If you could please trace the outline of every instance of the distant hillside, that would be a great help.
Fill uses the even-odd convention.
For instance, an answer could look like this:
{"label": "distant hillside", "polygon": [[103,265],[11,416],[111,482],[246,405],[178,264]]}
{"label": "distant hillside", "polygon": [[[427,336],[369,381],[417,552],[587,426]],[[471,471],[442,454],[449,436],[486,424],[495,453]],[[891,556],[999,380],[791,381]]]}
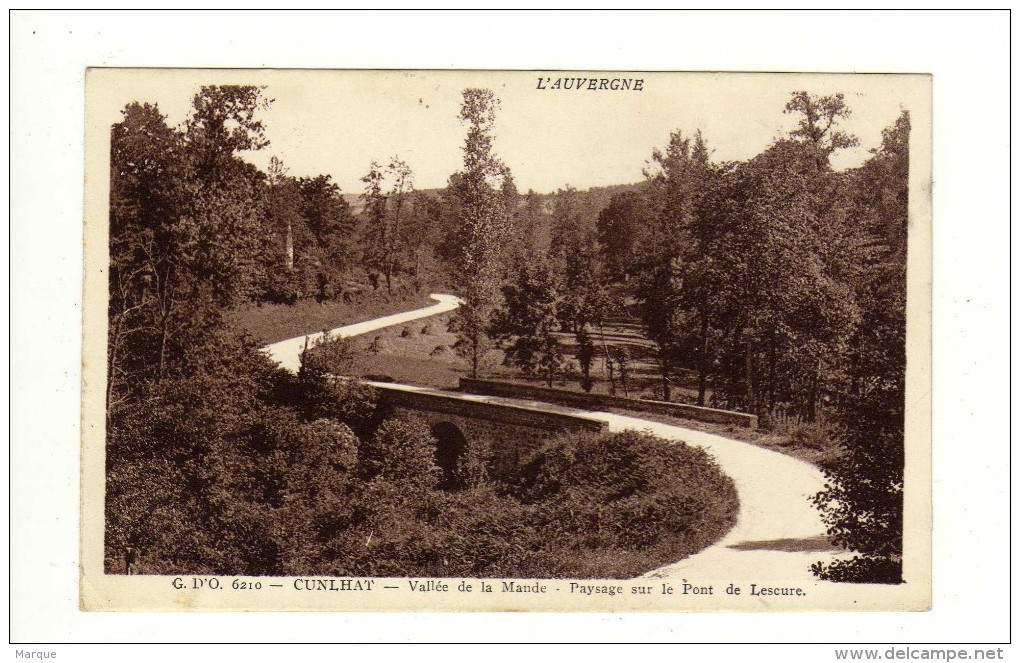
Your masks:
{"label": "distant hillside", "polygon": [[[341,193],[342,197],[347,201],[353,213],[360,213],[364,207],[364,202],[361,197],[361,193]],[[432,189],[425,189],[421,191],[429,195],[438,197],[443,190],[439,188],[434,188]]]}
{"label": "distant hillside", "polygon": [[[593,187],[586,190],[578,190],[577,194],[583,206],[589,213],[593,213],[597,217],[598,213],[608,205],[613,196],[626,192],[638,190],[644,186],[644,182],[639,183],[612,185],[601,187]],[[547,214],[551,214],[553,210],[553,202],[558,192],[544,194],[539,194]]]}
{"label": "distant hillside", "polygon": [[[645,183],[635,183],[595,187],[585,190],[578,190],[574,192],[574,203],[584,224],[592,228],[596,226],[600,213],[607,207],[614,196],[630,191],[636,191],[643,187]],[[544,248],[548,247],[553,234],[552,229],[556,221],[554,214],[556,197],[560,192],[538,194],[543,216],[536,225],[534,235],[537,247]]]}
{"label": "distant hillside", "polygon": [[[585,190],[578,190],[577,194],[580,198],[583,206],[589,214],[593,213],[597,217],[598,213],[608,205],[611,198],[616,194],[640,189],[645,183],[640,183],[612,185],[600,187],[595,187]],[[536,194],[541,202],[543,211],[547,215],[552,215],[554,202],[557,192]],[[353,212],[358,213],[365,207],[359,193],[342,193],[343,197],[349,204]],[[426,194],[438,197],[444,189],[439,188],[421,190]],[[522,199],[527,192],[521,191]]]}

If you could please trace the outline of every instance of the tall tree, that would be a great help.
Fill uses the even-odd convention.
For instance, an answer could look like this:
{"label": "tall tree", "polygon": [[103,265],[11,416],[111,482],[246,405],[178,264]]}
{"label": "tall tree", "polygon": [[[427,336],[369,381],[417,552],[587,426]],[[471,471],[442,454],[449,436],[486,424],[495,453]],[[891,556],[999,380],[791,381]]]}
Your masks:
{"label": "tall tree", "polygon": [[439,198],[421,191],[414,191],[411,200],[411,218],[409,223],[403,224],[401,230],[402,242],[410,253],[410,269],[415,282],[415,288],[420,287],[420,273],[423,263],[429,260],[441,239],[439,235],[442,227],[443,206]]}
{"label": "tall tree", "polygon": [[391,183],[388,199],[391,208],[388,215],[391,219],[384,248],[383,270],[386,280],[388,292],[392,293],[392,278],[395,273],[406,271],[409,251],[404,230],[411,212],[410,199],[414,192],[414,179],[412,170],[403,160],[395,156],[391,160],[387,168]]}
{"label": "tall tree", "polygon": [[646,170],[650,196],[654,205],[654,222],[642,256],[643,271],[637,292],[642,303],[642,315],[647,334],[656,343],[664,400],[670,400],[672,377],[677,367],[694,354],[688,330],[692,327],[692,307],[684,287],[690,263],[701,255],[696,231],[700,226],[698,219],[700,199],[704,194],[710,172],[708,149],[699,131],[691,139],[678,130],[672,133],[665,151],[654,149],[651,167]]}
{"label": "tall tree", "polygon": [[283,232],[283,249],[285,264],[287,272],[292,272],[294,268],[294,245],[293,240],[294,226],[300,215],[300,211],[294,186],[287,186],[294,181],[287,177],[288,169],[278,157],[272,156],[270,162],[267,173],[267,183],[270,189],[267,210],[271,226],[277,232]]}
{"label": "tall tree", "polygon": [[863,319],[850,343],[847,390],[839,402],[843,454],[825,465],[826,488],[815,497],[834,543],[858,554],[852,558],[812,567],[816,575],[835,581],[902,583],[902,556],[905,383],[906,361],[906,241],[908,221],[909,143],[910,121],[906,111],[883,134],[882,145],[853,178],[856,211],[875,246],[857,284]]}
{"label": "tall tree", "polygon": [[169,127],[155,105],[133,103],[124,108],[122,121],[112,127],[111,135],[110,276],[107,405],[108,417],[136,386],[160,371],[174,322],[173,310],[180,298],[175,292],[182,267],[182,244],[188,239],[181,226],[187,213],[187,163],[183,135]]}
{"label": "tall tree", "polygon": [[383,259],[382,255],[383,251],[382,247],[386,238],[386,199],[383,189],[384,174],[377,161],[373,161],[367,174],[360,179],[365,185],[361,198],[363,202],[363,210],[362,214],[366,228],[365,230],[366,244],[364,256],[364,262],[372,287],[377,289]]}
{"label": "tall tree", "polygon": [[362,180],[366,185],[362,198],[365,204],[364,212],[365,222],[365,263],[370,271],[370,277],[375,285],[380,274],[384,277],[388,293],[392,293],[392,280],[396,274],[407,271],[410,251],[405,228],[412,212],[411,199],[414,193],[413,171],[400,157],[394,157],[384,169],[376,162],[372,163],[369,172]]}
{"label": "tall tree", "polygon": [[550,231],[550,256],[554,261],[565,264],[571,260],[573,252],[578,246],[585,245],[591,241],[595,233],[594,227],[584,216],[580,194],[575,187],[569,185],[557,191],[553,198],[552,225]]}
{"label": "tall tree", "polygon": [[730,403],[764,415],[780,404],[791,404],[802,418],[813,420],[827,368],[838,362],[857,315],[853,294],[845,284],[833,278],[826,241],[833,221],[818,200],[827,172],[817,169],[817,152],[808,144],[782,140],[751,161],[736,168],[727,179],[728,197],[734,201],[724,232],[714,243],[709,255],[728,275],[726,317],[722,322],[724,336],[718,390]]}
{"label": "tall tree", "polygon": [[319,301],[337,296],[343,288],[340,284],[342,276],[351,270],[354,259],[356,221],[339,187],[331,179],[330,175],[320,175],[315,177],[298,179],[298,183],[301,200],[301,211],[308,233],[303,249],[305,256],[302,266],[305,283],[314,283],[315,295]]}
{"label": "tall tree", "polygon": [[652,221],[652,214],[645,196],[639,191],[627,191],[613,196],[608,205],[600,212],[597,227],[599,241],[609,276],[627,283],[639,268],[641,261],[641,252],[647,249],[649,241],[649,232]]}
{"label": "tall tree", "polygon": [[548,386],[552,386],[555,375],[561,368],[563,361],[563,349],[556,335],[560,322],[557,304],[559,286],[555,272],[547,260],[533,260],[518,265],[511,279],[502,288],[504,304],[493,316],[491,332],[504,346],[506,363],[544,377]]}
{"label": "tall tree", "polygon": [[240,153],[263,149],[269,145],[258,113],[267,109],[272,100],[264,98],[264,86],[204,86],[194,98],[192,114],[185,124],[187,152],[191,158],[192,210],[191,220],[196,237],[195,267],[201,273],[200,280],[211,288],[213,297],[222,304],[257,295],[266,277],[266,265],[272,262],[272,233],[267,227],[265,205],[265,174],[239,157]]}
{"label": "tall tree", "polygon": [[544,223],[545,219],[544,206],[540,196],[530,189],[525,195],[520,196],[514,219],[514,231],[512,235],[513,245],[511,253],[515,256],[514,260],[525,259],[537,251],[542,250],[549,245],[542,233],[548,224]]}
{"label": "tall tree", "polygon": [[318,265],[318,255],[314,236],[309,229],[304,214],[304,201],[300,182],[287,174],[287,170],[282,161],[273,156],[267,173],[266,210],[267,227],[272,237],[271,261],[267,266],[267,281],[261,299],[291,304],[300,298],[307,296],[312,288],[308,271]]}
{"label": "tall tree", "polygon": [[464,169],[450,177],[447,195],[457,219],[447,245],[447,252],[452,256],[453,276],[462,304],[453,315],[450,327],[458,336],[457,350],[469,359],[473,376],[477,376],[480,361],[487,348],[490,320],[499,303],[500,289],[512,224],[512,211],[509,207],[512,178],[507,167],[493,153],[493,131],[498,100],[491,90],[475,88],[464,89],[460,118],[469,127],[464,147]]}
{"label": "tall tree", "polygon": [[798,127],[790,133],[793,138],[804,141],[813,147],[817,153],[816,161],[820,167],[828,166],[829,158],[835,151],[856,146],[859,142],[858,138],[837,129],[839,123],[850,117],[851,109],[846,105],[843,93],[821,96],[810,94],[806,91],[798,91],[793,93],[784,110],[785,113],[799,115]]}
{"label": "tall tree", "polygon": [[591,371],[596,355],[596,331],[601,329],[610,306],[610,302],[599,250],[594,236],[590,235],[573,248],[571,259],[563,265],[562,292],[558,313],[561,323],[573,334],[577,348],[577,357],[581,372],[581,385],[584,390],[590,392],[593,386]]}
{"label": "tall tree", "polygon": [[257,151],[269,146],[269,141],[265,136],[265,127],[257,116],[259,112],[268,109],[273,100],[264,96],[265,86],[203,86],[194,98],[192,112],[186,124],[186,133],[194,155],[196,176],[201,181],[211,184],[228,174],[230,170],[239,166],[234,156],[240,152]]}

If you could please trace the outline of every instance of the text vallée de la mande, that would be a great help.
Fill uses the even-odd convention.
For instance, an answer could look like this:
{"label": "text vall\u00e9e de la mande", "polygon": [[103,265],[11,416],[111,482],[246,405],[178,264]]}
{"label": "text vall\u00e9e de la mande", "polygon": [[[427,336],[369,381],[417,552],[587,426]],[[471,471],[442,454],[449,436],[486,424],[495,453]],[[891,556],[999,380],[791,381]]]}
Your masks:
{"label": "text vall\u00e9e de la mande", "polygon": [[546,90],[563,91],[567,90],[582,91],[628,91],[641,92],[644,87],[644,79],[638,78],[618,78],[600,77],[596,78],[584,77],[538,77],[536,90]]}
{"label": "text vall\u00e9e de la mande", "polygon": [[231,579],[208,577],[177,577],[172,580],[172,588],[179,590],[230,590],[247,592],[289,588],[299,592],[367,592],[406,589],[413,593],[505,593],[550,594],[566,589],[566,593],[584,596],[660,595],[689,596],[714,596],[718,594],[778,597],[782,596],[803,597],[808,594],[800,587],[775,587],[753,583],[747,588],[730,583],[722,589],[710,584],[695,584],[684,579],[679,583],[663,582],[636,585],[632,582],[623,584],[599,582],[569,582],[563,587],[536,580],[530,581],[508,580],[499,581],[471,580],[408,579],[394,584],[382,583],[375,579],[329,578],[294,578],[279,582],[237,578]]}

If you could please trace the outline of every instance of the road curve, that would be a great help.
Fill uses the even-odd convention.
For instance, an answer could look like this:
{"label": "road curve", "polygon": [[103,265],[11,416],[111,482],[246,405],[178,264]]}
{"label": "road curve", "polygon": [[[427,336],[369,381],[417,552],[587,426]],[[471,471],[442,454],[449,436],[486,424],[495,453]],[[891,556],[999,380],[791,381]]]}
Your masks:
{"label": "road curve", "polygon": [[[430,306],[335,328],[327,332],[332,335],[342,337],[356,336],[380,329],[451,311],[457,308],[461,301],[457,296],[446,294],[431,294],[430,297],[438,303]],[[300,366],[300,356],[305,346],[306,340],[310,345],[323,336],[324,332],[320,332],[292,338],[265,346],[263,350],[282,367],[296,373]]]}
{"label": "road curve", "polygon": [[[824,481],[820,471],[809,463],[747,443],[713,434],[635,417],[606,412],[581,410],[537,401],[443,391],[418,386],[387,383],[378,386],[411,391],[434,392],[467,400],[511,405],[545,411],[567,413],[609,423],[609,430],[620,431],[628,429],[646,430],[661,437],[701,447],[715,457],[721,469],[732,478],[737,490],[740,504],[736,525],[715,544],[696,554],[648,573],[645,577],[720,583],[779,583],[804,587],[819,584],[808,569],[813,562],[832,558],[837,552],[828,542],[818,511],[810,504],[810,497],[822,489]],[[432,294],[437,304],[428,307],[333,329],[331,333],[348,337],[454,310],[461,301],[452,295]],[[302,336],[267,346],[264,350],[285,368],[296,372],[306,337]],[[320,337],[321,333],[308,336],[310,341]]]}

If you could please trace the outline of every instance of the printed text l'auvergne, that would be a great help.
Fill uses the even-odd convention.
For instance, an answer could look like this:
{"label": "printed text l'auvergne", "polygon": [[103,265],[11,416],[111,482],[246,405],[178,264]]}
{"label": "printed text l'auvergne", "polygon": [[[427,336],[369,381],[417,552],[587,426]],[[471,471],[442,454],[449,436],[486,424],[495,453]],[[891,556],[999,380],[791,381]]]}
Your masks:
{"label": "printed text l'auvergne", "polygon": [[578,91],[625,91],[642,92],[644,85],[644,78],[618,78],[601,77],[597,78],[581,77],[538,77],[536,89],[543,90],[565,91],[569,90]]}

